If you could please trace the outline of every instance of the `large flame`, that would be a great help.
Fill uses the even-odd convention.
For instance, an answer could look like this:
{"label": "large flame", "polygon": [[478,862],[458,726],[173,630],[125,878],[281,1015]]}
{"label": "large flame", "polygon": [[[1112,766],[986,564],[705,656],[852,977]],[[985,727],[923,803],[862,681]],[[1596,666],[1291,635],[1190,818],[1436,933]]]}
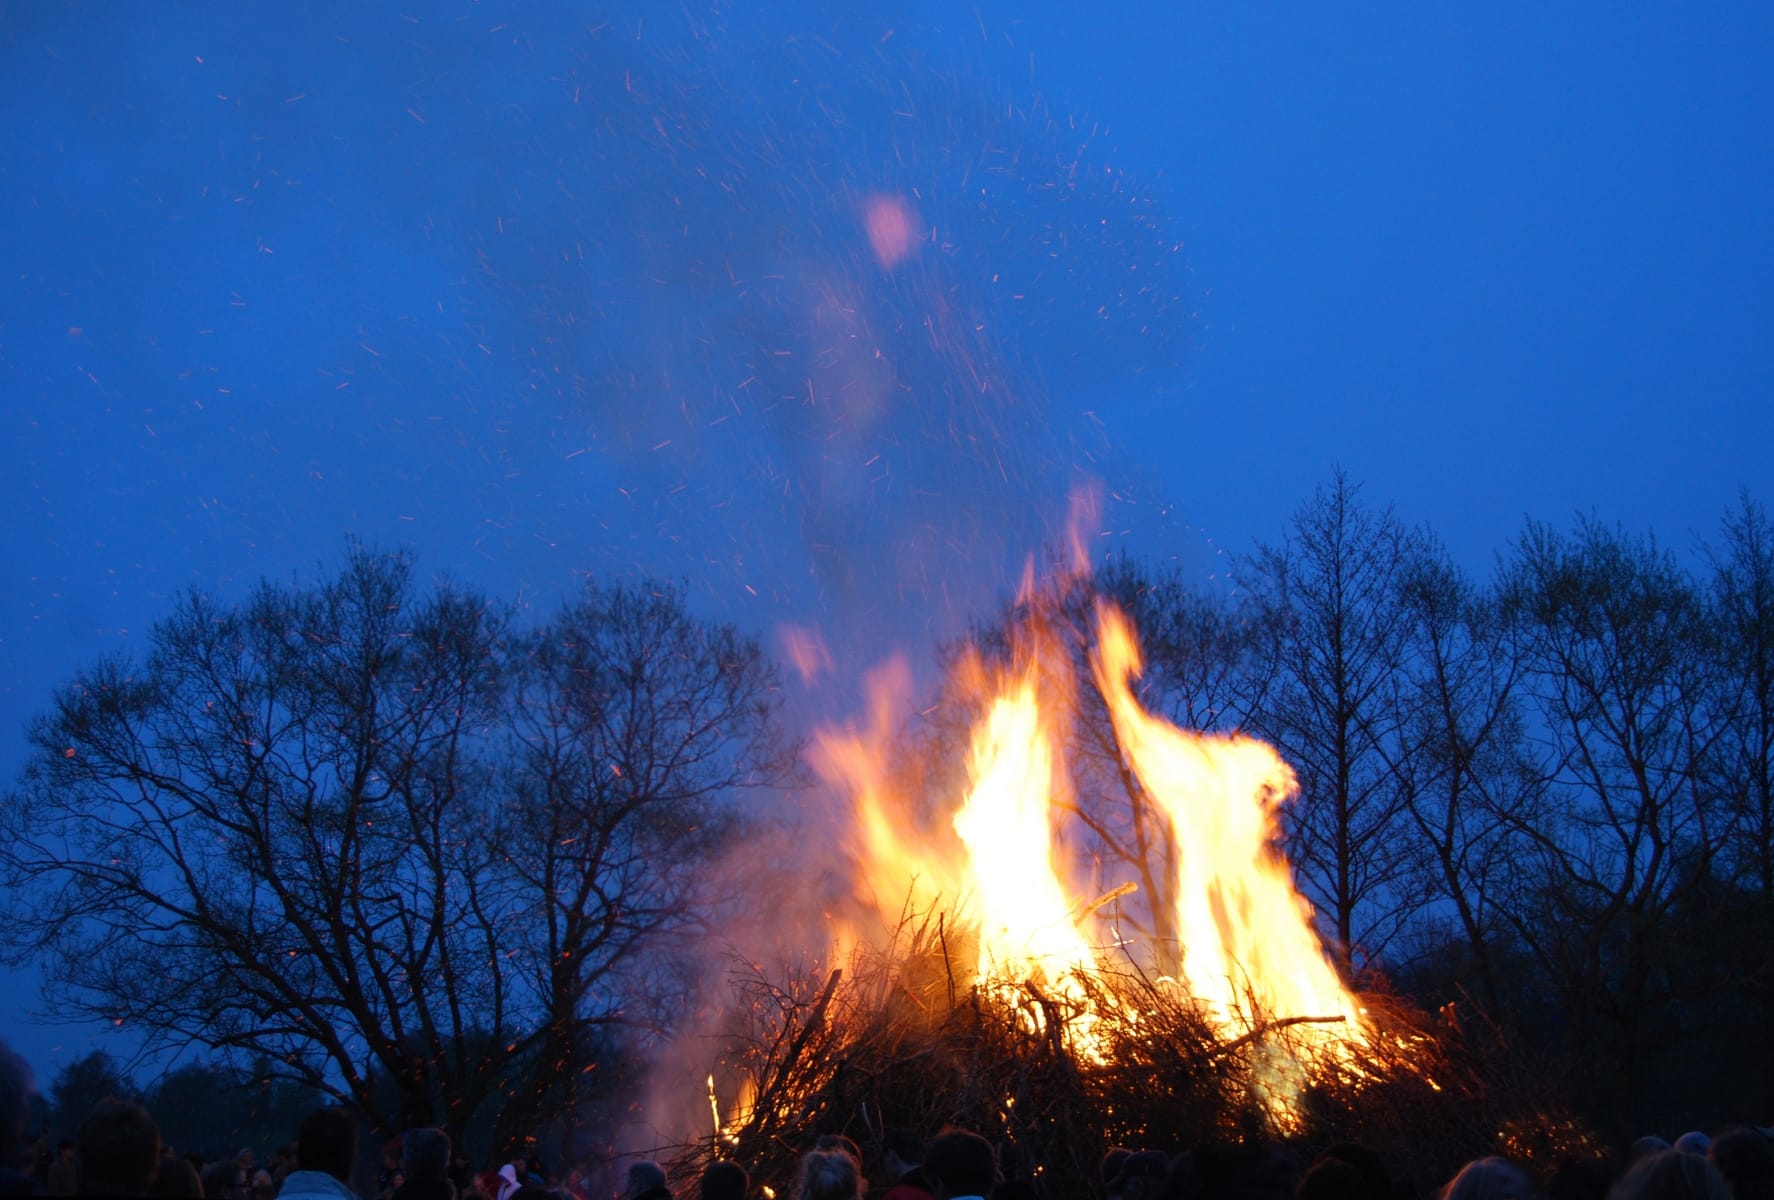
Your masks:
{"label": "large flame", "polygon": [[972,896],[967,916],[979,926],[978,975],[1004,989],[1021,985],[1041,989],[1045,999],[1061,998],[1079,1008],[1069,1030],[1078,1048],[1093,1058],[1098,1052],[1089,1032],[1092,1020],[1079,975],[1096,967],[1092,945],[1077,924],[1076,907],[1059,878],[1054,860],[1051,803],[1055,756],[1050,737],[1042,727],[1032,671],[1025,671],[1008,694],[995,699],[975,730],[969,759],[970,793],[952,823],[966,849],[972,873],[962,897]]}
{"label": "large flame", "polygon": [[[1186,987],[1224,1022],[1233,1020],[1249,1006],[1280,1016],[1340,1017],[1352,1029],[1359,1025],[1358,1006],[1341,981],[1312,926],[1310,905],[1295,890],[1289,865],[1274,849],[1277,805],[1297,789],[1293,773],[1270,745],[1248,737],[1218,737],[1184,731],[1142,710],[1129,685],[1141,672],[1141,660],[1131,624],[1114,605],[1098,602],[1098,645],[1092,660],[1097,683],[1110,710],[1118,743],[1145,789],[1168,816],[1175,845],[1175,905]],[[1339,1030],[1326,1036],[1340,1042],[1349,1032]]]}
{"label": "large flame", "polygon": [[[1142,666],[1133,627],[1115,605],[1097,602],[1092,677],[1109,716],[1119,758],[1143,801],[1166,827],[1142,874],[1163,880],[1168,895],[1144,898],[1174,910],[1151,927],[1173,930],[1178,946],[1128,945],[1123,928],[1104,928],[1097,901],[1064,882],[1073,872],[1062,849],[1068,807],[1090,801],[1074,794],[1063,757],[1067,698],[1051,699],[1074,686],[1065,649],[1027,630],[1016,663],[995,671],[977,654],[966,656],[951,681],[980,713],[970,734],[964,791],[930,815],[919,792],[941,764],[901,761],[892,749],[896,719],[909,697],[909,672],[898,664],[871,679],[872,728],[865,732],[826,732],[815,742],[814,767],[851,796],[857,895],[893,928],[913,912],[942,911],[951,928],[970,931],[972,982],[1019,1002],[1034,996],[1047,1003],[1021,1006],[1037,1021],[1063,1011],[1074,1052],[1089,1061],[1102,1053],[1091,1029],[1110,991],[1083,986],[1110,946],[1145,967],[1175,963],[1183,987],[1229,1038],[1251,1033],[1260,1021],[1298,1021],[1288,1041],[1310,1051],[1342,1052],[1364,1036],[1358,1003],[1343,984],[1313,927],[1311,909],[1294,887],[1289,866],[1275,849],[1277,809],[1296,789],[1293,773],[1270,746],[1251,738],[1187,732],[1146,711],[1132,692]],[[1305,1068],[1279,1043],[1270,1050],[1269,1084],[1281,1111],[1289,1108]],[[1130,880],[1103,878],[1113,898],[1130,889]]]}

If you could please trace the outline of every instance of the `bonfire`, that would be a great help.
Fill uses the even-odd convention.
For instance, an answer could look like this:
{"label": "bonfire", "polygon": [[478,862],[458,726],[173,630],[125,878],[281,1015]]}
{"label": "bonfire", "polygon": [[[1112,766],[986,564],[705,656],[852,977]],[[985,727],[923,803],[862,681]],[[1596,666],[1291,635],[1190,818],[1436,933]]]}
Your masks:
{"label": "bonfire", "polygon": [[[1055,619],[1077,597],[1076,580],[1046,597],[1026,593],[1018,632],[1003,655],[973,649],[956,662],[948,684],[968,716],[964,776],[952,785],[929,763],[909,764],[893,733],[906,706],[904,672],[886,671],[872,682],[872,727],[823,732],[812,757],[820,776],[851,804],[856,915],[833,918],[831,955],[801,970],[744,968],[734,975],[734,1022],[709,1082],[710,1134],[677,1159],[686,1180],[711,1158],[737,1158],[771,1194],[787,1195],[797,1158],[819,1133],[844,1133],[867,1148],[893,1126],[928,1134],[949,1123],[980,1131],[999,1145],[1005,1171],[1051,1196],[1090,1195],[1103,1152],[1114,1146],[1175,1151],[1208,1143],[1254,1153],[1283,1142],[1303,1153],[1338,1140],[1362,1140],[1427,1180],[1496,1142],[1503,1119],[1486,1098],[1499,1092],[1495,1063],[1478,1061],[1445,1024],[1387,997],[1356,995],[1342,977],[1278,848],[1278,816],[1297,784],[1274,748],[1249,737],[1184,731],[1142,707],[1135,689],[1142,668],[1135,630],[1113,603],[1095,598],[1084,623]],[[1066,761],[1077,723],[1094,715],[1112,734],[1111,764],[1130,806],[1117,817],[1093,810],[1085,764]],[[1111,860],[1135,878],[1105,878],[1100,851],[1081,866],[1065,831],[1079,820],[1124,852]],[[1518,1076],[1507,1087],[1532,1102],[1544,1092]],[[1083,627],[1085,645],[1068,644],[1068,631]]]}

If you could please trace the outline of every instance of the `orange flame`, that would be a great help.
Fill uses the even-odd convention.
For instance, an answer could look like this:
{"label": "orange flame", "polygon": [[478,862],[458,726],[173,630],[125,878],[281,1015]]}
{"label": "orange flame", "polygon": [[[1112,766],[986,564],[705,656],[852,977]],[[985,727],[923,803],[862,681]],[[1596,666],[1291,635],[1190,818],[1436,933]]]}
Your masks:
{"label": "orange flame", "polygon": [[[1218,737],[1184,731],[1144,711],[1129,685],[1143,667],[1132,626],[1116,607],[1100,599],[1097,606],[1098,645],[1092,656],[1095,680],[1110,710],[1117,741],[1147,792],[1168,816],[1175,850],[1175,904],[1184,985],[1223,1030],[1245,1032],[1265,1014],[1280,1018],[1307,1018],[1295,1039],[1309,1051],[1342,1057],[1362,1036],[1361,1008],[1342,982],[1313,927],[1311,907],[1295,889],[1289,865],[1275,849],[1278,806],[1298,789],[1294,774],[1271,746],[1250,737]],[[1285,1125],[1304,1079],[1304,1068],[1282,1046],[1268,1045],[1263,1066],[1274,1120]]]}
{"label": "orange flame", "polygon": [[[1087,1001],[1078,975],[1096,969],[1094,950],[1076,923],[1076,907],[1060,880],[1054,863],[1051,800],[1055,753],[1041,722],[1032,670],[1025,670],[1010,693],[997,698],[974,732],[969,764],[971,791],[952,823],[967,850],[971,870],[969,918],[979,927],[979,976],[1013,988],[1016,983],[1032,984],[1079,1006]],[[1067,1029],[1079,1051],[1095,1058],[1099,1052],[1089,1036],[1092,1015],[1087,1006]]]}
{"label": "orange flame", "polygon": [[[1065,813],[1076,802],[1064,763],[1066,697],[1051,697],[1072,687],[1069,651],[1056,639],[1024,629],[1016,665],[994,671],[976,654],[965,655],[950,682],[980,709],[967,750],[965,792],[949,811],[922,820],[917,797],[941,764],[910,762],[892,749],[896,721],[910,692],[909,670],[900,662],[870,678],[872,728],[865,733],[824,731],[816,741],[812,760],[819,774],[851,796],[857,898],[891,924],[908,912],[942,910],[977,936],[976,982],[1013,1003],[1033,991],[1068,1013],[1064,1034],[1084,1061],[1099,1061],[1103,1051],[1091,1031],[1104,990],[1083,987],[1109,945],[1146,966],[1180,960],[1180,983],[1227,1037],[1251,1033],[1259,1020],[1302,1018],[1290,1043],[1308,1052],[1343,1056],[1364,1037],[1359,1004],[1342,983],[1313,928],[1310,907],[1294,888],[1289,866],[1275,849],[1278,808],[1296,789],[1293,773],[1270,746],[1251,738],[1189,733],[1145,711],[1132,692],[1142,664],[1132,625],[1112,603],[1098,601],[1090,673],[1108,711],[1119,758],[1165,826],[1161,862],[1145,864],[1145,875],[1168,884],[1169,897],[1144,897],[1147,904],[1171,903],[1178,948],[1127,945],[1066,882]],[[1285,1124],[1306,1070],[1281,1044],[1264,1041],[1260,1062],[1273,1116]],[[1036,1023],[1044,1019],[1042,1007],[1018,1004]]]}

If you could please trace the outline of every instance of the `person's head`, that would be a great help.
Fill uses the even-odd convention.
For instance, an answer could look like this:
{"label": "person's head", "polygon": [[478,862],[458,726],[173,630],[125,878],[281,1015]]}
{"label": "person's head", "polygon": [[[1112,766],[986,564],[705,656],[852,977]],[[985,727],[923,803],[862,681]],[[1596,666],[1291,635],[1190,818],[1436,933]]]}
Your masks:
{"label": "person's head", "polygon": [[1705,1132],[1695,1130],[1683,1134],[1674,1142],[1673,1149],[1680,1152],[1705,1156],[1708,1152],[1711,1140]]}
{"label": "person's head", "polygon": [[1118,1174],[1122,1165],[1134,1152],[1126,1147],[1113,1147],[1106,1151],[1099,1164],[1098,1172],[1101,1185],[1106,1192]]}
{"label": "person's head", "polygon": [[75,1161],[75,1144],[72,1139],[64,1138],[58,1143],[57,1150],[58,1158],[65,1163],[71,1163]]}
{"label": "person's head", "polygon": [[240,1177],[240,1170],[237,1162],[231,1158],[226,1158],[208,1164],[201,1170],[202,1194],[212,1200],[227,1196],[238,1188]]}
{"label": "person's head", "polygon": [[1613,1181],[1613,1170],[1606,1158],[1590,1156],[1566,1159],[1559,1162],[1545,1188],[1548,1200],[1604,1200]]}
{"label": "person's head", "polygon": [[1670,1143],[1658,1135],[1644,1135],[1633,1141],[1627,1150],[1627,1161],[1629,1166],[1634,1165],[1641,1160],[1670,1149]]}
{"label": "person's head", "polygon": [[934,1189],[937,1200],[966,1195],[989,1195],[996,1177],[996,1160],[991,1144],[977,1134],[962,1130],[947,1130],[938,1135],[928,1147],[924,1167]]}
{"label": "person's head", "polygon": [[1493,1156],[1469,1162],[1452,1178],[1439,1194],[1439,1200],[1531,1200],[1536,1194],[1532,1181],[1525,1173],[1503,1158]]}
{"label": "person's head", "polygon": [[1670,1149],[1638,1161],[1610,1194],[1613,1200],[1733,1200],[1730,1188],[1723,1176],[1703,1156]]}
{"label": "person's head", "polygon": [[1319,1157],[1344,1162],[1356,1167],[1364,1179],[1368,1195],[1378,1197],[1390,1196],[1393,1190],[1391,1175],[1382,1157],[1371,1148],[1352,1142],[1343,1142],[1331,1146]]}
{"label": "person's head", "polygon": [[666,1173],[659,1163],[648,1160],[642,1160],[631,1165],[627,1173],[625,1193],[628,1200],[632,1200],[648,1192],[666,1187]]}
{"label": "person's head", "polygon": [[456,1187],[458,1194],[464,1193],[475,1180],[476,1173],[471,1160],[459,1146],[452,1149],[449,1170],[450,1182]]}
{"label": "person's head", "polygon": [[1709,1160],[1730,1185],[1736,1200],[1774,1200],[1774,1139],[1757,1129],[1739,1128],[1723,1133],[1711,1143],[1708,1153]]}
{"label": "person's head", "polygon": [[0,1167],[11,1167],[24,1158],[30,1098],[35,1091],[33,1075],[27,1063],[4,1042],[0,1040]]}
{"label": "person's head", "polygon": [[1294,1191],[1295,1200],[1365,1200],[1372,1195],[1367,1181],[1360,1170],[1354,1164],[1338,1158],[1322,1157],[1311,1166],[1300,1180]]}
{"label": "person's head", "polygon": [[159,1167],[161,1148],[158,1128],[146,1110],[137,1104],[115,1099],[108,1099],[101,1102],[81,1125],[77,1139],[77,1152],[82,1165],[82,1191],[102,1195],[144,1196],[153,1185]]}
{"label": "person's head", "polygon": [[733,1161],[718,1161],[705,1168],[700,1181],[700,1200],[743,1200],[749,1185],[749,1176],[744,1167]]}
{"label": "person's head", "polygon": [[863,1192],[857,1161],[842,1149],[816,1149],[803,1156],[795,1190],[795,1200],[856,1200]]}
{"label": "person's head", "polygon": [[439,1182],[447,1179],[450,1162],[451,1143],[447,1132],[437,1128],[416,1128],[406,1132],[403,1138],[403,1171],[408,1181]]}
{"label": "person's head", "polygon": [[910,1130],[902,1128],[890,1128],[883,1133],[880,1162],[889,1182],[896,1182],[907,1173],[923,1164],[926,1152],[925,1141]]}
{"label": "person's head", "polygon": [[1108,1188],[1109,1195],[1124,1200],[1154,1200],[1164,1194],[1166,1181],[1169,1173],[1169,1157],[1158,1151],[1142,1151],[1127,1156],[1121,1163]]}
{"label": "person's head", "polygon": [[204,1197],[205,1193],[198,1172],[192,1164],[185,1159],[163,1154],[160,1161],[156,1178],[149,1192],[151,1196],[175,1200]]}
{"label": "person's head", "polygon": [[352,1113],[340,1106],[325,1106],[312,1111],[299,1126],[297,1141],[297,1165],[300,1170],[322,1172],[348,1185],[356,1157],[357,1143],[357,1125]]}
{"label": "person's head", "polygon": [[857,1143],[846,1135],[840,1133],[821,1135],[816,1141],[814,1149],[821,1151],[835,1151],[847,1154],[860,1168],[862,1160],[860,1148]]}

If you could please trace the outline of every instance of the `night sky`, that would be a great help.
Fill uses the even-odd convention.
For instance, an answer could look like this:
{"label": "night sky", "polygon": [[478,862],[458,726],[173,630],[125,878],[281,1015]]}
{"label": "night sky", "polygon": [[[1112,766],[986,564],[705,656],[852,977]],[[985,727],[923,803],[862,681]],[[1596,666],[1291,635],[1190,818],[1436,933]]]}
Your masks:
{"label": "night sky", "polygon": [[[1285,520],[1338,465],[1482,574],[1530,515],[1560,523],[1589,510],[1686,551],[1745,487],[1768,503],[1774,480],[1774,7],[1583,5],[761,5],[729,9],[571,4],[60,5],[0,5],[0,453],[7,552],[0,562],[0,772],[17,773],[27,719],[80,663],[132,647],[187,586],[235,597],[260,576],[312,575],[357,535],[545,614],[582,579],[683,578],[698,610],[776,642],[786,625],[819,628],[845,676],[899,644],[915,653],[1005,592],[1030,552],[1058,535],[1074,489],[1102,487],[1101,545],[1169,559],[1205,579]],[[0,983],[0,1028],[47,1080],[93,1036],[32,1025],[33,980]],[[850,685],[826,680],[830,706],[852,703]]]}

